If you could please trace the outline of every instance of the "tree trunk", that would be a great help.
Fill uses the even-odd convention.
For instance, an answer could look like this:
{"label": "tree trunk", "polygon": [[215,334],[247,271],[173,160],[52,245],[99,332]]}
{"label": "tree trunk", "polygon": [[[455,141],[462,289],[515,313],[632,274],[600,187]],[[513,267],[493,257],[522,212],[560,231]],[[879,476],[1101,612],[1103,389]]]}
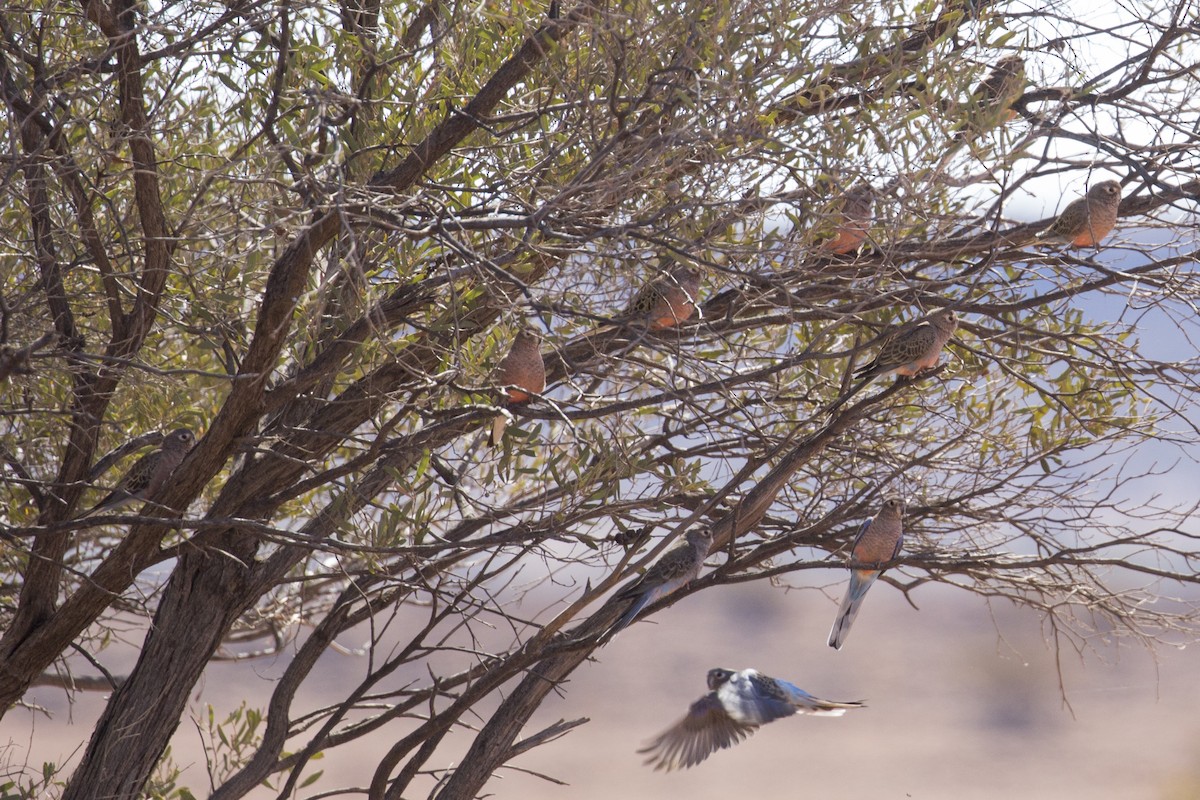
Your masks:
{"label": "tree trunk", "polygon": [[[139,660],[127,681],[113,695],[95,729],[81,763],[68,784],[62,800],[137,800],[183,716],[192,690],[234,621],[244,612],[246,567],[228,555],[196,550],[183,555],[168,585]],[[253,551],[238,553],[238,558],[249,559]]]}

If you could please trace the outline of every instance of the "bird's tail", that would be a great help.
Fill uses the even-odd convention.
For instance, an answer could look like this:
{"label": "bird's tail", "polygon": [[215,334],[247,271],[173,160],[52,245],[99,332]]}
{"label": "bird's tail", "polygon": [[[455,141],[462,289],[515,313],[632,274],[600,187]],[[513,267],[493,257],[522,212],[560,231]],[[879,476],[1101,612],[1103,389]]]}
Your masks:
{"label": "bird's tail", "polygon": [[829,636],[828,645],[839,650],[843,645],[849,630],[860,608],[865,595],[879,573],[871,571],[853,571],[851,575],[850,584],[844,597]]}
{"label": "bird's tail", "polygon": [[496,416],[493,420],[488,440],[491,447],[499,447],[502,442],[504,432],[506,429],[509,419],[507,414],[501,413]]}
{"label": "bird's tail", "polygon": [[124,493],[119,493],[116,491],[110,493],[92,507],[75,518],[77,520],[83,520],[104,513],[113,513],[119,510],[133,502],[134,498]]}
{"label": "bird's tail", "polygon": [[847,710],[865,708],[865,703],[857,701],[829,701],[809,696],[810,697],[800,704],[805,713],[815,716],[826,716],[833,717],[842,716]]}
{"label": "bird's tail", "polygon": [[1049,244],[1060,243],[1064,241],[1062,236],[1054,231],[1054,227],[1052,223],[1051,225],[1041,230],[1034,235],[1033,240],[1038,243]]}
{"label": "bird's tail", "polygon": [[864,378],[846,393],[833,402],[826,410],[826,414],[831,416],[842,406],[848,402],[862,390],[872,380],[874,376],[869,376]]}
{"label": "bird's tail", "polygon": [[648,596],[644,595],[631,605],[629,609],[621,616],[615,624],[612,630],[614,634],[631,624],[648,602]]}
{"label": "bird's tail", "polygon": [[639,613],[649,603],[649,595],[644,594],[629,606],[631,607],[612,625],[601,639],[601,643],[606,644],[614,639],[618,633],[632,623]]}

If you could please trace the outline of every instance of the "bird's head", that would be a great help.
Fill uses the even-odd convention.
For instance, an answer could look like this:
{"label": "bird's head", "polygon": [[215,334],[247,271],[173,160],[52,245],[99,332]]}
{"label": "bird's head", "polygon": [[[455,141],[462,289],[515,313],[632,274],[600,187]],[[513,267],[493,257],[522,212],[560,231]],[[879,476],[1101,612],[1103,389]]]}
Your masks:
{"label": "bird's head", "polygon": [[190,448],[195,441],[195,437],[192,431],[186,428],[181,428],[173,431],[165,437],[163,445],[164,448],[176,450]]}
{"label": "bird's head", "polygon": [[683,264],[676,264],[667,274],[666,280],[671,284],[680,288],[694,301],[699,291],[700,279],[699,273],[689,265]]}
{"label": "bird's head", "polygon": [[542,341],[541,337],[535,330],[528,328],[522,328],[517,333],[514,342],[514,346],[518,345],[527,346],[532,346],[536,347],[540,345]]}
{"label": "bird's head", "polygon": [[855,207],[864,206],[868,211],[873,206],[876,199],[876,192],[874,187],[869,183],[864,181],[856,184],[847,190],[844,196],[844,203],[846,207],[855,206]]}
{"label": "bird's head", "polygon": [[1119,182],[1115,181],[1103,181],[1092,186],[1087,192],[1087,196],[1092,199],[1097,199],[1108,200],[1114,198],[1119,198],[1121,189]]}
{"label": "bird's head", "polygon": [[707,685],[710,690],[715,691],[728,682],[735,673],[735,671],[723,668],[715,668],[709,670],[707,674]]}
{"label": "bird's head", "polygon": [[1015,75],[1024,72],[1025,64],[1023,58],[1017,55],[1009,55],[997,62],[996,67],[999,72]]}
{"label": "bird's head", "polygon": [[955,311],[951,309],[943,309],[930,316],[930,320],[936,327],[953,332],[957,327],[959,323],[959,318]]}

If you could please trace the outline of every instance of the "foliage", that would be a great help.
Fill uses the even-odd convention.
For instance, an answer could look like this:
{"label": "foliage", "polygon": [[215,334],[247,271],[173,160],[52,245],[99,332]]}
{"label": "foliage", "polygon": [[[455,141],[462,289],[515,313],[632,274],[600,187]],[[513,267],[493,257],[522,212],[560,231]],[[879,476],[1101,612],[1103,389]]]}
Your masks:
{"label": "foliage", "polygon": [[[266,781],[285,797],[320,776],[313,761],[376,735],[394,743],[369,779],[371,797],[474,798],[501,764],[570,730],[574,721],[517,738],[549,690],[585,660],[622,608],[604,597],[698,524],[718,532],[708,572],[675,597],[745,580],[784,586],[837,554],[887,491],[907,495],[909,547],[884,579],[906,592],[932,580],[1043,609],[1061,642],[1078,646],[1098,632],[1153,642],[1196,638],[1195,609],[1161,600],[1197,581],[1189,499],[1133,499],[1160,473],[1137,454],[1193,441],[1196,386],[1194,253],[1181,220],[1197,197],[1196,26],[1183,3],[1142,4],[1139,17],[1088,26],[1057,7],[1032,13],[1013,2],[719,2],[278,4],[241,0],[160,5],[90,1],[12,5],[2,12],[0,83],[7,109],[0,283],[5,634],[0,641],[0,707],[13,711],[32,684],[57,670],[101,671],[104,647],[135,619],[149,631],[132,673],[95,680],[113,695],[63,796],[191,796],[162,760],[196,683],[213,659],[283,657],[287,665],[268,702],[209,725],[212,797],[239,798]],[[941,368],[917,379],[877,383],[831,416],[826,411],[890,327],[949,304],[964,320]],[[129,439],[184,425],[203,435],[166,489],[134,515],[78,519],[147,441]],[[1092,182],[1123,180],[1122,222],[1097,250],[1048,249],[1032,239],[1046,224],[1012,220],[1038,199],[1047,218]],[[501,450],[482,445],[499,400],[488,376],[521,324],[545,332],[546,395],[517,409]],[[640,286],[680,261],[704,276],[699,314],[664,331],[608,323]],[[1030,81],[1007,125],[962,137],[990,63],[1014,51],[1024,54]],[[366,630],[365,668],[332,704],[301,713],[294,699],[340,635]],[[875,218],[862,254],[833,258],[819,249],[837,219],[840,193],[862,181],[876,187]],[[442,737],[480,717],[468,758],[446,771]],[[1185,357],[1164,357],[1152,331],[1178,333]]]}

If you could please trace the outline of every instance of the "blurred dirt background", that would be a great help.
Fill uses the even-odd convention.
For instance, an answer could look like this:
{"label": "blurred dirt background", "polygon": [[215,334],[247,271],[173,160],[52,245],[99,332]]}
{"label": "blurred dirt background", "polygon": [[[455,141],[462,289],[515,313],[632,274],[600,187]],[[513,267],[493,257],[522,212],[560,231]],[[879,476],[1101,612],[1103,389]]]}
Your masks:
{"label": "blurred dirt background", "polygon": [[[689,598],[624,632],[547,702],[525,735],[562,718],[590,717],[590,723],[517,759],[487,787],[493,797],[535,800],[683,797],[699,800],[745,797],[924,798],[929,799],[1058,798],[1183,800],[1200,797],[1200,662],[1196,650],[1160,646],[1155,654],[1138,645],[1096,635],[1082,654],[1065,644],[1056,654],[1040,616],[938,586],[921,587],[913,594],[916,610],[894,588],[879,582],[872,590],[842,652],[825,646],[844,578],[830,569],[816,589],[785,591],[761,585],[720,587]],[[768,725],[737,747],[720,752],[696,768],[666,775],[643,767],[635,748],[684,713],[705,690],[704,673],[712,666],[754,667],[828,699],[863,699],[870,707],[839,718],[793,717]],[[72,764],[99,712],[101,696],[83,693],[70,705],[59,689],[40,688],[35,700],[50,713],[14,712],[2,724],[6,766],[39,769],[43,761]],[[206,704],[213,704],[218,719],[257,691],[259,708],[284,664],[281,659],[214,665],[195,699],[196,724],[181,724],[171,756],[187,770],[182,781],[201,798],[210,791],[202,742]],[[379,755],[404,733],[394,725],[384,737],[313,764],[326,772],[320,782],[298,796],[309,797],[320,787],[366,787]],[[364,654],[327,654],[301,708],[318,707],[366,669]],[[465,749],[471,734],[457,730],[448,740]],[[427,796],[433,776],[409,795]],[[276,797],[266,787],[255,796]]]}

